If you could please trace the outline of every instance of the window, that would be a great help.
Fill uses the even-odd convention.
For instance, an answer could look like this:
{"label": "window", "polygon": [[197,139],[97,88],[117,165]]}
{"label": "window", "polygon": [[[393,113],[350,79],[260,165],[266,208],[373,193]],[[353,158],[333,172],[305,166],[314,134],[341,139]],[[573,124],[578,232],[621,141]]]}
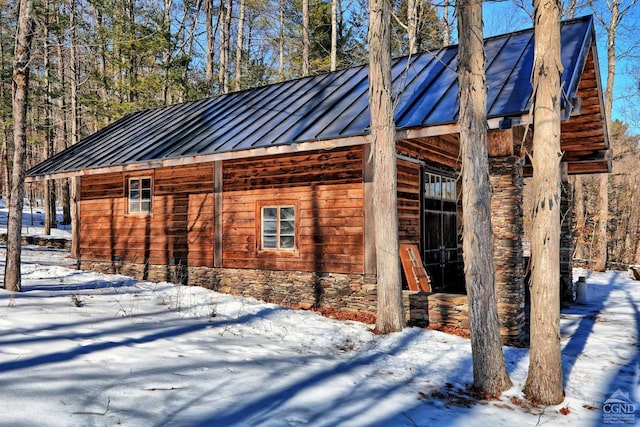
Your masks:
{"label": "window", "polygon": [[261,241],[263,250],[295,250],[295,206],[291,205],[283,205],[281,206],[263,206],[261,209]]}
{"label": "window", "polygon": [[138,213],[151,213],[151,207],[152,179],[149,177],[135,177],[129,179],[128,194],[128,203],[129,213],[133,214]]}
{"label": "window", "polygon": [[457,200],[456,183],[455,179],[428,172],[425,172],[425,198],[439,200],[451,201],[455,202]]}

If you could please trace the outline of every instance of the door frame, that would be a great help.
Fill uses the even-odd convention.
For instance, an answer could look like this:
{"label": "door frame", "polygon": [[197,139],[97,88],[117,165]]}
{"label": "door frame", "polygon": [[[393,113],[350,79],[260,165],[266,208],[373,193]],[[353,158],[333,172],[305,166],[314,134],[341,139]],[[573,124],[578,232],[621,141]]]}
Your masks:
{"label": "door frame", "polygon": [[[434,291],[445,292],[460,292],[459,264],[458,229],[459,224],[458,211],[458,187],[457,180],[458,174],[455,170],[431,165],[422,165],[420,176],[420,202],[421,252],[424,265],[431,277]],[[438,248],[428,248],[427,223],[427,208],[426,203],[427,199],[436,201],[440,204],[439,208],[440,234],[438,238]],[[427,197],[427,180],[429,176],[440,178],[440,199]],[[445,238],[444,216],[446,212],[455,214],[455,224],[452,231],[453,234]],[[437,263],[431,262],[427,250],[430,254],[438,250],[438,259]],[[445,241],[449,241],[449,245],[445,245]],[[445,209],[446,204],[450,209]],[[442,186],[442,182],[447,183]]]}

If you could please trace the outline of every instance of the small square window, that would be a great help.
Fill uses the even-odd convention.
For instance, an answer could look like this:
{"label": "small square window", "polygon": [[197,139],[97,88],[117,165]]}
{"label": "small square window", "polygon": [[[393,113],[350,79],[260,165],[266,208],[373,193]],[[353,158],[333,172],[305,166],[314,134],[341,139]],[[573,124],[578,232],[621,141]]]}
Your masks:
{"label": "small square window", "polygon": [[151,213],[152,185],[152,179],[149,177],[135,177],[133,178],[129,178],[128,193],[128,207],[129,213]]}
{"label": "small square window", "polygon": [[262,249],[267,250],[291,250],[295,249],[295,206],[286,205],[284,206],[263,206],[261,210],[261,235]]}

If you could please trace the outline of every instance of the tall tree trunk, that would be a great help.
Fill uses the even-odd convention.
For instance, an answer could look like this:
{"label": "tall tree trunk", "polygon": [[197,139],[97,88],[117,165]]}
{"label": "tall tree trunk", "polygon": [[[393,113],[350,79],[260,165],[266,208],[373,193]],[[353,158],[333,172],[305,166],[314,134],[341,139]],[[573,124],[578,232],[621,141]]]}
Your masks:
{"label": "tall tree trunk", "polygon": [[242,70],[243,68],[242,63],[242,59],[244,36],[245,14],[246,0],[240,0],[240,8],[238,24],[237,31],[237,39],[235,64],[235,74],[234,78],[235,84],[235,90],[237,91],[241,90]]}
{"label": "tall tree trunk", "polygon": [[388,333],[402,330],[405,322],[402,295],[402,281],[399,257],[397,198],[396,147],[394,115],[391,96],[392,90],[390,40],[390,3],[385,0],[371,0],[369,8],[370,20],[368,39],[370,48],[369,73],[369,98],[374,168],[374,203],[377,209],[375,220],[375,239],[377,266],[377,315],[376,330],[381,333]]}
{"label": "tall tree trunk", "polygon": [[308,76],[310,72],[310,57],[309,59],[310,51],[309,28],[309,0],[302,0],[302,41],[303,45],[302,72],[302,76]]}
{"label": "tall tree trunk", "polygon": [[215,46],[215,37],[213,25],[213,10],[214,12],[213,0],[205,0],[205,13],[206,35],[207,40],[206,61],[206,66],[205,77],[208,94],[210,96],[214,94],[213,87],[213,70]]}
{"label": "tall tree trunk", "polygon": [[417,6],[417,0],[407,0],[407,20],[408,46],[410,55],[416,54],[418,49],[417,38],[418,19]]}
{"label": "tall tree trunk", "polygon": [[[606,87],[604,95],[604,102],[605,118],[609,134],[608,137],[611,138],[611,117],[613,101],[613,93],[616,70],[616,35],[619,23],[626,13],[624,9],[620,11],[620,4],[619,0],[613,0],[607,3],[611,14],[608,25],[601,21],[607,31],[607,74]],[[602,271],[606,270],[608,237],[607,230],[609,215],[608,190],[608,174],[600,175],[598,224],[596,244],[597,245],[593,267],[594,270]]]}
{"label": "tall tree trunk", "polygon": [[[66,149],[67,139],[67,132],[70,131],[70,139],[69,144],[74,145],[78,142],[80,137],[79,132],[80,126],[78,110],[78,88],[80,83],[79,62],[77,53],[76,42],[77,29],[76,26],[76,0],[68,0],[69,4],[69,46],[70,82],[70,91],[69,95],[70,103],[70,130],[65,125],[64,130],[65,135],[63,141]],[[72,223],[71,208],[71,198],[72,196],[68,178],[61,181],[61,203],[63,211],[63,224],[68,224]]]}
{"label": "tall tree trunk", "polygon": [[558,0],[550,1],[534,0],[535,18],[533,81],[533,118],[534,124],[532,165],[533,169],[533,204],[531,250],[530,317],[530,360],[529,371],[524,391],[530,400],[543,405],[558,404],[564,400],[559,318],[560,314],[559,286],[560,280],[560,230],[561,214],[560,210],[561,188],[560,162],[562,155],[560,144],[560,106],[561,92],[560,79],[563,68],[560,53],[560,15],[561,5]]}
{"label": "tall tree trunk", "polygon": [[599,178],[598,205],[598,209],[597,236],[595,240],[596,246],[594,253],[592,269],[596,271],[605,271],[608,257],[608,235],[607,231],[608,227],[609,211],[608,188],[608,174],[601,174]]}
{"label": "tall tree trunk", "polygon": [[[51,7],[47,5],[45,16],[45,24],[43,30],[43,59],[45,96],[45,111],[44,124],[45,130],[44,159],[51,157],[53,153],[54,139],[54,135],[52,123],[52,105],[50,69],[50,60],[51,50],[49,42],[49,18]],[[45,213],[44,228],[44,235],[51,235],[51,228],[57,228],[56,211],[55,184],[53,180],[46,179],[44,183],[44,209]]]}
{"label": "tall tree trunk", "polygon": [[331,5],[331,40],[330,63],[330,71],[335,71],[337,67],[337,43],[338,21],[338,0],[332,0]]}
{"label": "tall tree trunk", "polygon": [[450,3],[449,0],[444,0],[443,7],[443,18],[442,22],[443,26],[443,45],[447,47],[450,43],[451,28],[451,24],[449,14]]}
{"label": "tall tree trunk", "polygon": [[220,29],[220,43],[219,66],[219,76],[218,74],[219,88],[220,92],[225,94],[229,92],[228,75],[229,77],[229,61],[230,39],[230,28],[232,8],[232,0],[221,0],[220,20],[221,24]]}
{"label": "tall tree trunk", "polygon": [[18,292],[21,290],[21,269],[20,265],[22,216],[25,190],[24,184],[26,160],[26,119],[29,84],[29,65],[31,53],[31,44],[34,30],[33,7],[32,0],[20,0],[18,24],[16,34],[13,79],[13,117],[14,139],[14,153],[11,186],[11,202],[7,230],[7,248],[4,281],[6,290]]}
{"label": "tall tree trunk", "polygon": [[482,3],[472,0],[458,0],[457,8],[459,40],[458,71],[460,110],[460,145],[462,165],[463,243],[463,252],[470,321],[474,382],[474,388],[483,396],[498,396],[511,385],[504,360],[496,300],[493,261],[493,236],[491,220],[491,189],[489,179],[486,108],[487,88],[484,68],[485,56],[483,37]]}
{"label": "tall tree trunk", "polygon": [[166,105],[170,104],[169,93],[171,82],[170,71],[171,67],[172,51],[171,22],[171,10],[173,2],[172,0],[163,0],[163,9],[162,30],[166,45],[162,54],[163,58],[162,66],[164,74],[164,79],[162,91],[163,104]]}
{"label": "tall tree trunk", "polygon": [[[54,152],[62,151],[68,147],[68,131],[66,111],[66,84],[65,59],[63,47],[64,43],[64,27],[62,27],[58,16],[57,56],[59,58],[57,66],[58,93],[56,115],[56,121],[57,125],[56,132],[56,139],[54,147]],[[69,184],[67,179],[63,179],[59,181],[61,198],[60,202],[63,210],[63,219],[62,224],[67,225],[71,223],[70,203]],[[97,92],[102,95],[104,93],[103,105],[106,105],[106,89],[102,89]],[[103,76],[104,68],[101,72],[101,76]],[[105,55],[101,55],[103,59]]]}
{"label": "tall tree trunk", "polygon": [[285,1],[281,0],[279,2],[279,38],[278,42],[279,52],[279,60],[278,73],[280,81],[283,81],[285,77],[284,74],[284,42],[285,44],[284,36],[285,38],[284,29],[284,15]]}
{"label": "tall tree trunk", "polygon": [[[11,174],[9,157],[10,147],[10,132],[6,123],[5,123],[9,118],[4,116],[0,118],[0,130],[2,138],[2,145],[0,159],[2,166],[1,175],[2,187],[0,190],[0,196],[8,200],[10,192],[10,174]],[[0,59],[5,57],[5,49],[4,40],[5,24],[1,11],[0,14]],[[6,92],[4,81],[0,81],[0,99],[5,99]],[[0,60],[0,75],[5,76],[5,64],[4,60]]]}
{"label": "tall tree trunk", "polygon": [[585,247],[584,237],[585,235],[586,220],[584,198],[584,183],[582,177],[578,175],[573,176],[574,198],[573,196],[575,212],[574,230],[575,242],[575,247],[574,258],[582,260],[585,259],[588,252]]}

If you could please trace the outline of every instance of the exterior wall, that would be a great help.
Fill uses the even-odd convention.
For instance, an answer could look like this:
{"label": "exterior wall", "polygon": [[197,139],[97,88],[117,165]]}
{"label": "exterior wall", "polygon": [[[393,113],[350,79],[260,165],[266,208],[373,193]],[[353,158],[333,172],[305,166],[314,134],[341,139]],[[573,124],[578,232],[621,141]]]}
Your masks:
{"label": "exterior wall", "polygon": [[[223,162],[223,200],[222,205],[223,267],[232,268],[329,272],[362,274],[364,270],[364,217],[363,148],[359,146],[347,149],[254,159],[246,159]],[[260,208],[262,204],[295,205],[297,230],[295,251],[260,250]]]}
{"label": "exterior wall", "polygon": [[[84,177],[81,182],[80,211],[79,226],[80,227],[80,259],[110,261],[117,257],[120,261],[147,264],[212,265],[212,231],[211,226],[213,215],[212,176],[212,163],[200,165],[166,168],[132,174],[117,173]],[[149,176],[153,177],[152,211],[151,215],[131,215],[127,213],[126,183],[129,176]]]}
{"label": "exterior wall", "polygon": [[[363,147],[322,151],[252,159],[227,161],[223,163],[222,225],[221,229],[222,266],[229,268],[261,268],[275,270],[323,271],[346,273],[363,273],[364,255]],[[83,177],[81,184],[80,221],[80,260],[115,261],[153,265],[182,265],[192,267],[214,267],[214,163],[200,164],[143,171],[133,174],[117,173]],[[261,251],[258,244],[260,232],[260,203],[286,204],[296,205],[297,247],[295,251]],[[131,215],[127,213],[126,185],[129,176],[151,176],[153,180],[152,215]]]}
{"label": "exterior wall", "polygon": [[421,242],[421,222],[420,218],[421,212],[421,165],[404,160],[397,160],[398,200],[399,239],[401,243],[410,243],[419,245]]}
{"label": "exterior wall", "polygon": [[[203,286],[223,292],[306,308],[320,307],[376,313],[376,276],[364,273],[365,203],[363,176],[365,158],[362,146],[323,152],[303,153],[256,159],[231,160],[222,162],[222,192],[220,205],[215,203],[213,163],[176,168],[162,168],[135,176],[153,175],[153,214],[146,216],[126,215],[126,173],[84,177],[81,184],[80,235],[80,267],[110,273],[118,273],[142,279]],[[502,337],[510,344],[522,342],[524,326],[524,298],[522,244],[522,166],[519,158],[491,160],[491,177],[494,194],[492,205],[494,219],[496,286]],[[465,295],[405,293],[405,308],[408,322],[443,329],[469,330]],[[296,205],[297,247],[295,251],[261,251],[258,241],[260,234],[260,206],[264,203]],[[420,164],[400,159],[398,163],[398,192],[401,242],[420,243]],[[222,266],[214,267],[214,242],[218,233],[221,240]],[[213,230],[215,206],[220,206],[221,230]]]}

